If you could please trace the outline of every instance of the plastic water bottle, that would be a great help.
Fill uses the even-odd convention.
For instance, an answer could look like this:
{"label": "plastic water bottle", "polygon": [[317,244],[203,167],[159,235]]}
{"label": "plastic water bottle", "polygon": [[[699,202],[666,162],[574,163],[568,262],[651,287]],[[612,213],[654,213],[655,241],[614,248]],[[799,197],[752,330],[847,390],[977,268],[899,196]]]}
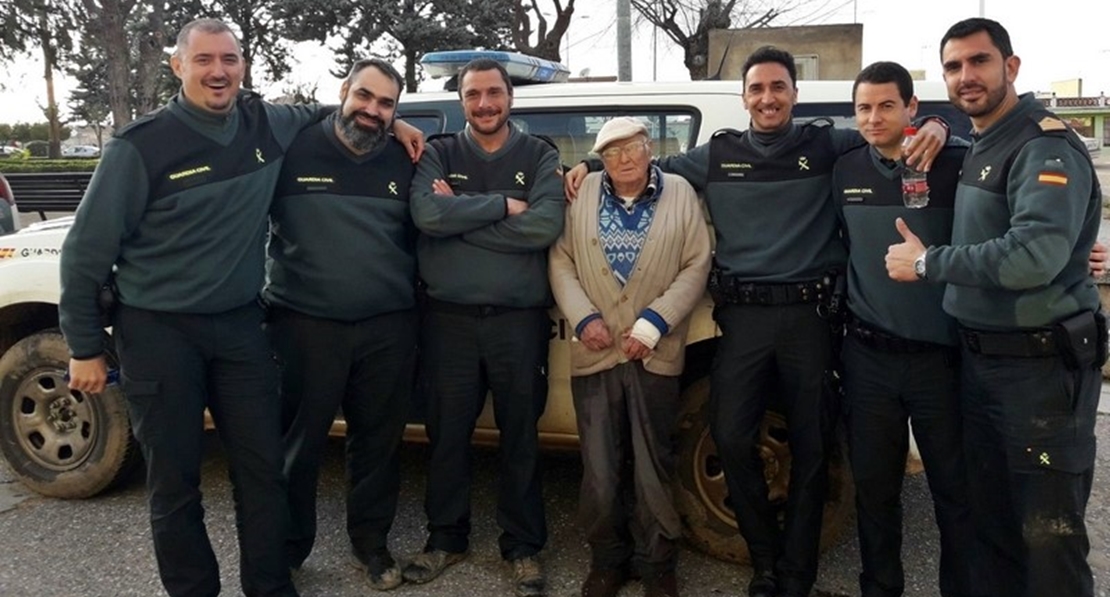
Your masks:
{"label": "plastic water bottle", "polygon": [[[923,208],[928,204],[929,196],[929,189],[926,173],[903,163],[902,184],[904,206],[908,208]],[[917,133],[916,127],[911,126],[904,129],[903,147],[907,147]]]}

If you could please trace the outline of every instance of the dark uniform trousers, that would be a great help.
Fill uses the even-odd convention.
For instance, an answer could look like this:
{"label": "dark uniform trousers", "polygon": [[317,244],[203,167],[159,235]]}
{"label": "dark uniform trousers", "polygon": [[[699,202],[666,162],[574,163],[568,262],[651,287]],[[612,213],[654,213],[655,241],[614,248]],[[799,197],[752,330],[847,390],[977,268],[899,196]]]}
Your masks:
{"label": "dark uniform trousers", "polygon": [[[711,375],[711,433],[717,446],[739,529],[749,548],[754,568],[777,572],[780,586],[791,594],[807,595],[816,579],[821,525],[828,484],[827,454],[837,406],[825,390],[825,377],[831,368],[832,350],[829,324],[817,315],[815,303],[776,306],[720,304],[713,314],[723,334],[714,359]],[[770,503],[759,450],[761,424],[766,410],[776,396],[787,419],[792,460],[784,529],[779,528],[776,505]]]}
{"label": "dark uniform trousers", "polygon": [[845,339],[842,355],[850,461],[856,489],[857,518],[862,566],[860,586],[863,597],[900,597],[904,591],[904,575],[901,556],[903,515],[901,496],[909,438],[907,420],[912,421],[913,430],[926,471],[941,539],[939,593],[945,597],[968,597],[981,594],[974,583],[976,549],[967,486],[960,407],[958,394],[959,358],[958,348],[897,353],[873,347],[850,335]]}
{"label": "dark uniform trousers", "polygon": [[676,561],[676,542],[681,536],[681,523],[673,502],[673,484],[676,459],[676,425],[680,404],[679,377],[654,374],[646,371],[640,361],[631,361],[599,373],[570,378],[581,446],[583,477],[580,491],[579,516],[591,549],[592,565],[595,569],[616,568],[632,563],[646,576],[674,569]]}
{"label": "dark uniform trousers", "polygon": [[991,595],[1003,597],[1093,596],[1092,574],[1087,561],[1089,542],[1085,524],[1085,510],[1092,486],[1095,452],[1094,427],[1101,386],[1101,372],[1088,362],[1078,369],[1069,369],[1061,356],[1030,358],[987,356],[974,353],[964,347],[961,389],[973,514],[985,551],[984,565],[990,576]]}
{"label": "dark uniform trousers", "polygon": [[171,596],[216,596],[220,591],[219,569],[205,528],[200,486],[200,471],[203,452],[203,418],[205,407],[210,411],[226,453],[232,486],[239,543],[242,591],[248,596],[297,595],[290,579],[284,548],[289,516],[281,467],[280,409],[277,367],[262,327],[263,310],[254,302],[220,314],[184,314],[156,312],[120,305],[116,313],[114,332],[132,424],[146,461],[150,512],[155,553],[163,585]]}
{"label": "dark uniform trousers", "polygon": [[492,391],[495,420],[500,433],[500,463],[496,521],[502,530],[499,540],[501,556],[509,561],[534,555],[544,547],[547,537],[539,462],[537,423],[545,408],[547,393],[547,361],[551,322],[545,308],[515,309],[458,305],[459,309],[430,308],[424,323],[422,347],[424,359],[422,365],[431,385],[426,425],[431,447],[425,503],[429,534],[427,547],[456,553],[466,551],[471,524],[470,495],[472,480],[471,438],[488,391]]}
{"label": "dark uniform trousers", "polygon": [[290,566],[298,566],[308,557],[316,537],[316,507],[318,479],[330,429],[340,405],[346,424],[347,503],[347,533],[356,554],[364,555],[384,547],[396,512],[400,480],[399,452],[413,388],[419,318],[415,310],[396,311],[353,322],[346,322],[309,316],[290,309],[274,307],[267,329],[282,368],[283,439],[292,526],[287,546]]}

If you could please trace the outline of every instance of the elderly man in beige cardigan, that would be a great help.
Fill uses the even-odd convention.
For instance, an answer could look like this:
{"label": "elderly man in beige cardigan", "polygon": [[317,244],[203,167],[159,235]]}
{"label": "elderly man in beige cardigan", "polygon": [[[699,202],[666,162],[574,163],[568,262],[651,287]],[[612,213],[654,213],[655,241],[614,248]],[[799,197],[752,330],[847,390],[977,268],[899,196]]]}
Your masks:
{"label": "elderly man in beige cardigan", "polygon": [[557,303],[577,332],[571,344],[571,382],[584,466],[579,512],[591,550],[591,567],[582,589],[582,597],[615,597],[634,569],[642,577],[646,597],[677,597],[675,542],[681,534],[680,523],[671,499],[675,453],[674,438],[680,398],[679,377],[684,367],[684,343],[689,315],[704,294],[711,257],[708,229],[695,192],[683,178],[663,173],[651,163],[651,145],[645,125],[631,118],[615,118],[603,125],[592,150],[602,157],[605,172],[590,174],[584,181],[576,201],[568,207],[564,232],[550,252],[550,281]]}

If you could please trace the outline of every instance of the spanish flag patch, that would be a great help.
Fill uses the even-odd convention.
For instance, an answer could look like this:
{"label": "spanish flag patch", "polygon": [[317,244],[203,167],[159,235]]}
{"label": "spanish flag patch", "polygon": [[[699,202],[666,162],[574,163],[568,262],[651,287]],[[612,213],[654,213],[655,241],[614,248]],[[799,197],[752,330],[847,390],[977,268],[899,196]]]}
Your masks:
{"label": "spanish flag patch", "polygon": [[1062,186],[1066,186],[1068,181],[1067,174],[1060,172],[1052,172],[1042,171],[1038,176],[1038,182],[1048,184]]}

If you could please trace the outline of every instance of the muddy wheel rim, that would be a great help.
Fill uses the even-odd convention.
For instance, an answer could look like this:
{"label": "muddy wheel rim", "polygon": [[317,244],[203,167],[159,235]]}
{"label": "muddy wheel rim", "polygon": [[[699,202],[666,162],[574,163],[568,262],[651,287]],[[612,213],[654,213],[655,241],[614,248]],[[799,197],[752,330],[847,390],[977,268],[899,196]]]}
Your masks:
{"label": "muddy wheel rim", "polygon": [[[707,427],[698,439],[694,452],[695,472],[694,480],[701,502],[705,504],[715,517],[735,527],[737,523],[732,507],[728,499],[728,489],[716,447]],[[776,413],[768,412],[761,426],[759,445],[758,449],[764,465],[764,476],[768,485],[769,499],[772,504],[781,505],[786,502],[791,461],[785,419]]]}
{"label": "muddy wheel rim", "polygon": [[95,411],[86,394],[68,389],[62,370],[38,370],[26,377],[16,390],[11,413],[18,444],[24,454],[37,465],[50,470],[61,472],[71,470],[87,460],[95,445],[97,428]]}

